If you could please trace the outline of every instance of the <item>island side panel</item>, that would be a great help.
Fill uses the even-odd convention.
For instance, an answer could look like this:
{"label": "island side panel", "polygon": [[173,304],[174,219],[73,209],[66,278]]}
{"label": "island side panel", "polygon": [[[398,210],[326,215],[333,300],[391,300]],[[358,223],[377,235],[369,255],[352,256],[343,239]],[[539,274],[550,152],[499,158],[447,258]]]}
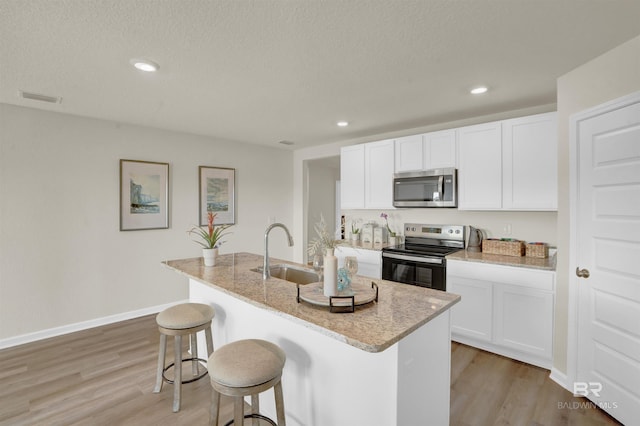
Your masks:
{"label": "island side panel", "polygon": [[[261,338],[279,345],[287,353],[287,360],[283,374],[283,386],[287,424],[313,426],[393,425],[398,425],[398,358],[399,344],[394,345],[381,353],[366,352],[310,329],[299,323],[270,311],[256,307],[196,280],[190,280],[190,301],[211,304],[216,310],[213,327],[214,344],[216,348],[236,340],[248,338]],[[260,410],[270,417],[276,416],[272,389],[260,395]],[[199,343],[199,352],[205,347],[202,339]]]}
{"label": "island side panel", "polygon": [[451,354],[450,325],[450,310],[446,310],[399,342],[398,369],[398,410],[397,425],[448,425],[450,412],[450,376]]}

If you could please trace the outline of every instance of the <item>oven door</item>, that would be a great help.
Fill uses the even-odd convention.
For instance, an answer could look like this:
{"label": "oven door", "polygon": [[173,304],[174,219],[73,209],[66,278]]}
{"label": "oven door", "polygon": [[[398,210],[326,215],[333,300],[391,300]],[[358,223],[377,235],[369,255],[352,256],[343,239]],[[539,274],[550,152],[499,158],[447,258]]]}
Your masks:
{"label": "oven door", "polygon": [[403,254],[383,252],[382,257],[382,279],[445,291],[446,291],[446,261],[442,258],[433,258],[407,255]]}

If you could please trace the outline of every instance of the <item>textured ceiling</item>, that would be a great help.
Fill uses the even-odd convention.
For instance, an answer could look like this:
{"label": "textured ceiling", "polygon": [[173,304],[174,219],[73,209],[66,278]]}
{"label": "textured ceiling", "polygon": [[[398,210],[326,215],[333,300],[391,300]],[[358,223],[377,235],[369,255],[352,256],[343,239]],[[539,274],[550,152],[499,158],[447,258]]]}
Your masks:
{"label": "textured ceiling", "polygon": [[[293,149],[555,102],[556,78],[640,33],[640,0],[316,0],[208,1],[180,0],[0,0],[0,102],[211,136],[221,139],[284,147],[276,142],[283,140],[294,142]],[[134,57],[148,57],[161,65],[158,74],[145,74],[132,68],[129,62]],[[19,98],[18,90],[63,97],[63,104],[50,104]],[[468,88],[485,83],[492,91],[479,97],[470,97]],[[334,126],[339,118],[352,122],[345,130]]]}

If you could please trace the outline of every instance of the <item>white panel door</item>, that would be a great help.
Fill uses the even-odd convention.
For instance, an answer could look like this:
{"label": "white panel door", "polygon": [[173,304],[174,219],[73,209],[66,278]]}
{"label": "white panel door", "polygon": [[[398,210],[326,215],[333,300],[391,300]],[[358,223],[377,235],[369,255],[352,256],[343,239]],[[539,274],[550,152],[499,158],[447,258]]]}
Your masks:
{"label": "white panel door", "polygon": [[586,396],[624,424],[638,424],[640,417],[640,92],[637,97],[623,105],[613,104],[575,121],[574,127],[577,173],[575,206],[576,230],[571,246],[576,249],[576,277],[572,278],[578,294],[577,317],[577,360],[576,379],[579,393]]}

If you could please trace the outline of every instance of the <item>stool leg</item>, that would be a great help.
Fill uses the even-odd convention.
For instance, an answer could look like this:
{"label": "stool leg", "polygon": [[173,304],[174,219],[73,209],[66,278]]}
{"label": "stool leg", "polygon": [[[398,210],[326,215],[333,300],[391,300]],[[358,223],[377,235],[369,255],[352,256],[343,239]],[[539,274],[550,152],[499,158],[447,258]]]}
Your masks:
{"label": "stool leg", "polygon": [[182,379],[182,336],[178,335],[174,337],[175,343],[174,341],[175,362],[174,369],[175,373],[174,380],[174,391],[173,412],[178,412],[180,409],[181,389]]}
{"label": "stool leg", "polygon": [[214,389],[212,389],[212,402],[210,412],[210,426],[218,426],[219,411],[220,397],[220,393]]}
{"label": "stool leg", "polygon": [[[259,414],[260,410],[259,405],[259,396],[258,394],[254,394],[252,395],[251,396],[251,413],[254,414]],[[257,418],[253,418],[252,421],[252,425],[255,426],[259,426],[259,419]]]}
{"label": "stool leg", "polygon": [[239,425],[243,425],[244,423],[244,398],[240,396],[236,397],[234,397],[234,421],[233,426]]}
{"label": "stool leg", "polygon": [[282,386],[281,381],[277,381],[279,382],[274,386],[275,401],[276,405],[277,420],[278,426],[286,426],[284,411],[284,404]]}
{"label": "stool leg", "polygon": [[205,329],[205,333],[207,346],[208,356],[211,356],[214,350],[212,335],[212,330],[210,325],[209,327]]}
{"label": "stool leg", "polygon": [[195,359],[193,360],[192,361],[192,375],[196,377],[199,373],[199,363],[197,359],[198,358],[197,337],[197,333],[193,333],[190,335],[191,357]]}
{"label": "stool leg", "polygon": [[155,386],[153,392],[158,393],[161,391],[163,383],[163,374],[166,352],[166,342],[167,336],[164,334],[160,334],[160,340],[158,360],[157,368],[156,381]]}

